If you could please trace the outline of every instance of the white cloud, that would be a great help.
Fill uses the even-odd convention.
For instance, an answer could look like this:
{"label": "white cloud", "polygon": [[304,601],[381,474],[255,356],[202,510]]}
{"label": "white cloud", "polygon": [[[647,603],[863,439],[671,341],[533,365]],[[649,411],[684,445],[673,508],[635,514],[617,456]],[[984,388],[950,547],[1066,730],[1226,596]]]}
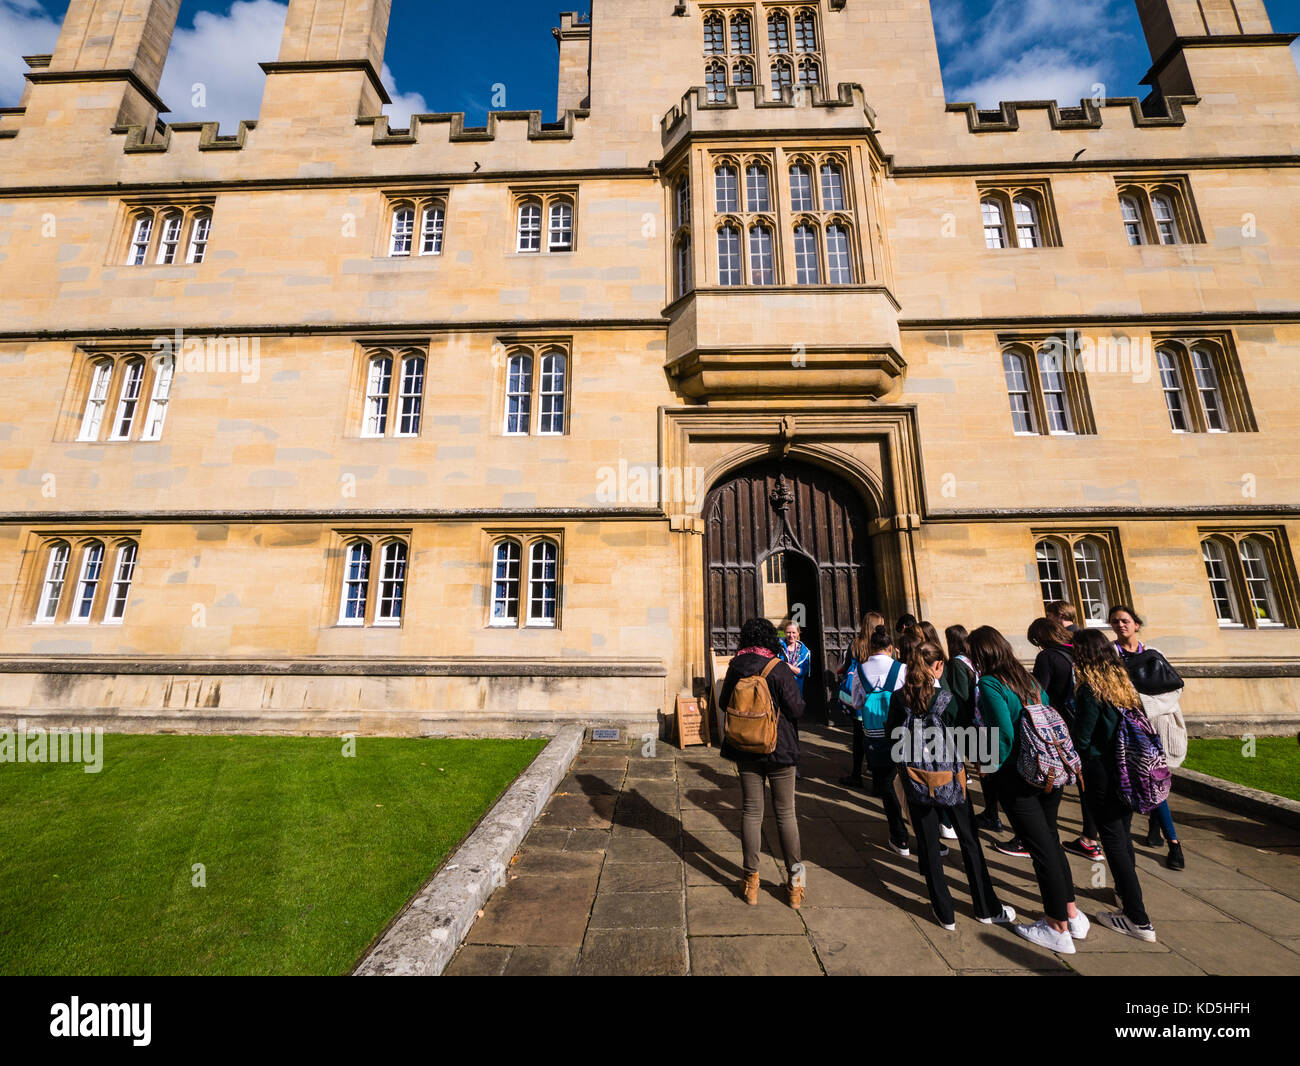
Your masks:
{"label": "white cloud", "polygon": [[1001,101],[1054,100],[1076,106],[1082,98],[1092,96],[1094,85],[1105,83],[1103,69],[1099,63],[1083,64],[1076,63],[1071,54],[1063,50],[1034,49],[1003,65],[987,77],[962,85],[958,98],[962,101],[973,101],[983,108],[995,108]]}
{"label": "white cloud", "polygon": [[58,34],[58,22],[52,19],[37,0],[0,0],[0,107],[17,106],[24,88],[27,66],[21,56],[47,54],[52,53]]}
{"label": "white cloud", "polygon": [[392,129],[408,128],[411,114],[424,113],[429,110],[423,95],[419,93],[402,93],[398,91],[395,79],[387,63],[382,66],[381,81],[392,100],[392,104],[384,107],[383,111],[389,118],[389,124]]}

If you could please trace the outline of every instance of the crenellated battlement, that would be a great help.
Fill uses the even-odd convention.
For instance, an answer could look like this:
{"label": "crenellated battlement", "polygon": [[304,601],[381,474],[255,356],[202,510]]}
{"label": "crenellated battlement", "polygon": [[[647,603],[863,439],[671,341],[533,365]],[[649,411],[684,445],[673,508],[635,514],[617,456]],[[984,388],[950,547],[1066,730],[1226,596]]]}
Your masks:
{"label": "crenellated battlement", "polygon": [[1144,101],[1136,97],[1112,97],[1100,105],[1089,99],[1082,99],[1078,107],[1063,107],[1054,100],[1002,101],[997,109],[979,109],[975,103],[947,103],[946,110],[951,113],[965,113],[970,133],[1013,132],[1020,130],[1019,111],[1046,110],[1051,128],[1055,130],[1101,129],[1104,124],[1104,112],[1111,109],[1126,112],[1134,129],[1180,127],[1186,124],[1187,118],[1184,109],[1199,104],[1200,98],[1193,95],[1175,95],[1167,97],[1149,97]]}
{"label": "crenellated battlement", "polygon": [[[839,83],[834,97],[824,93],[784,89],[779,98],[772,98],[765,85],[727,87],[725,99],[711,101],[704,86],[693,86],[682,98],[681,103],[667,112],[661,120],[661,132],[666,142],[682,136],[703,119],[710,128],[716,126],[718,116],[733,112],[810,112],[841,126],[851,126],[874,133],[876,115],[866,100],[863,86],[855,83]],[[761,120],[768,125],[775,116],[768,114]]]}

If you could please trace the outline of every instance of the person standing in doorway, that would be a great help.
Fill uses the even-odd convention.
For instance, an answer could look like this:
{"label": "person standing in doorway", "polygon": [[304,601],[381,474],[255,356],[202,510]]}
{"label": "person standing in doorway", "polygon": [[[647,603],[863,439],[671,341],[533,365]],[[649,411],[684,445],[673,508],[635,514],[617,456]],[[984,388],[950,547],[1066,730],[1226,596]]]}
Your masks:
{"label": "person standing in doorway", "polygon": [[801,628],[798,622],[792,620],[785,625],[785,640],[782,647],[784,660],[795,677],[801,697],[804,695],[806,681],[810,673],[811,653],[807,646],[801,642]]}

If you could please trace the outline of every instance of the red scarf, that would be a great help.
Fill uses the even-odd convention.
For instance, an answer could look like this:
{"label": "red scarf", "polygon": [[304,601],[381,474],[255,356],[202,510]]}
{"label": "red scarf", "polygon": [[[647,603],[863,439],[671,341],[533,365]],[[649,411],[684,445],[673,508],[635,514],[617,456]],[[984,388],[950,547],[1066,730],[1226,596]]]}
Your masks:
{"label": "red scarf", "polygon": [[752,646],[740,650],[736,653],[737,657],[748,654],[755,654],[768,659],[776,658],[776,655],[770,650],[766,648],[756,646]]}

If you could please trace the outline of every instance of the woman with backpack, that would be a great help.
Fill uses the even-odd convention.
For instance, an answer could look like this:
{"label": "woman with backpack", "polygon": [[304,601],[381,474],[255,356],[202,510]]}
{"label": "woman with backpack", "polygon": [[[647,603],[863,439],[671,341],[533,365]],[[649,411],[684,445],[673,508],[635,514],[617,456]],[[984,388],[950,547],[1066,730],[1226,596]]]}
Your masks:
{"label": "woman with backpack", "polygon": [[[940,681],[941,686],[952,694],[956,710],[954,720],[959,727],[970,727],[981,721],[976,705],[978,673],[970,657],[968,645],[969,634],[965,626],[956,625],[945,628],[945,637],[948,653],[948,660]],[[972,823],[977,830],[1003,832],[1005,827],[999,817],[995,775],[977,766],[985,809],[981,814],[975,814],[973,798],[969,801]],[[1020,854],[1027,856],[1019,842],[1013,841]]]}
{"label": "woman with backpack", "polygon": [[800,840],[795,810],[795,774],[800,752],[794,724],[803,715],[804,707],[794,675],[782,658],[783,649],[774,625],[765,618],[753,618],[743,624],[740,634],[740,649],[730,663],[719,698],[720,707],[730,711],[738,686],[747,679],[758,677],[765,683],[777,714],[774,750],[763,754],[737,749],[730,734],[724,735],[720,755],[736,763],[741,781],[743,802],[742,833],[744,876],[741,888],[746,903],[757,905],[760,885],[759,863],[764,809],[764,782],[770,786],[786,873],[789,905],[799,910],[805,891]]}
{"label": "woman with backpack", "polygon": [[1121,774],[1117,759],[1117,737],[1124,711],[1145,718],[1140,699],[1116,651],[1100,631],[1083,629],[1075,635],[1074,658],[1077,686],[1071,732],[1075,748],[1081,757],[1087,786],[1085,801],[1091,811],[1112,873],[1120,912],[1099,914],[1098,920],[1119,933],[1150,943],[1157,939],[1144,907],[1141,888],[1137,875],[1130,831],[1133,809],[1120,792]]}
{"label": "woman with backpack", "polygon": [[[1026,731],[1035,730],[1034,720],[1058,717],[1045,708],[1047,697],[1034,677],[1021,665],[1005,636],[987,625],[971,633],[969,643],[971,658],[981,675],[977,692],[983,721],[997,730],[996,785],[999,800],[1007,813],[1017,839],[1023,841],[1031,857],[1046,916],[1034,924],[1013,926],[1017,934],[1035,944],[1063,954],[1075,953],[1073,940],[1086,938],[1091,923],[1076,907],[1071,871],[1058,835],[1057,818],[1064,786],[1028,780],[1024,774],[1035,766],[1034,757],[1044,758],[1045,747],[1032,745],[1026,752]],[[1066,750],[1054,748],[1063,763],[1078,764],[1063,725],[1056,718]]]}
{"label": "woman with backpack", "polygon": [[[1138,637],[1144,622],[1129,605],[1119,604],[1110,609],[1108,620],[1116,636],[1114,647],[1141,699],[1144,711],[1159,735],[1169,768],[1180,766],[1187,753],[1187,728],[1178,702],[1185,683],[1160,652],[1143,644]],[[1165,865],[1172,870],[1184,870],[1185,860],[1168,801],[1151,812],[1145,844],[1156,849],[1166,840],[1169,846]]]}
{"label": "woman with backpack", "polygon": [[932,730],[947,730],[959,724],[960,711],[954,696],[939,683],[946,666],[943,650],[933,641],[924,641],[912,653],[904,686],[892,694],[886,729],[917,839],[919,866],[925,877],[935,918],[947,931],[955,930],[955,911],[941,861],[941,814],[948,814],[960,846],[976,918],[983,924],[1013,924],[1016,911],[1000,902],[991,881],[977,834],[972,827],[964,764],[949,735],[946,748],[933,757],[922,755],[924,733],[934,736]]}
{"label": "woman with backpack", "polygon": [[[1036,679],[1047,694],[1050,704],[1070,726],[1075,707],[1075,678],[1072,635],[1057,617],[1047,616],[1038,619],[1030,625],[1027,635],[1029,642],[1040,649],[1032,671]],[[1082,814],[1082,836],[1063,845],[1066,850],[1094,862],[1101,861],[1104,856],[1098,842],[1097,828],[1083,793],[1082,782],[1079,789]]]}

